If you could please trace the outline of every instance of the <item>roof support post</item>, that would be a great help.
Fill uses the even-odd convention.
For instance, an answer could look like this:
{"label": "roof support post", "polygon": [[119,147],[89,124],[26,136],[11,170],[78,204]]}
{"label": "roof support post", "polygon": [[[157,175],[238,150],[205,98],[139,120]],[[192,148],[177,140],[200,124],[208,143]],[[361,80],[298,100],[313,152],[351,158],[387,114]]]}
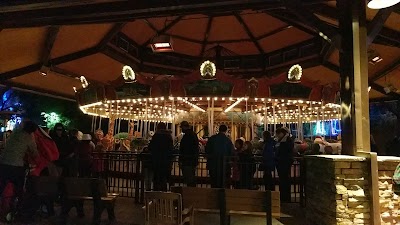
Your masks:
{"label": "roof support post", "polygon": [[356,1],[338,0],[337,5],[339,13],[339,29],[342,39],[341,43],[340,60],[341,97],[342,113],[342,136],[343,154],[354,155],[359,151],[370,152],[370,140],[369,110],[368,79],[367,44],[366,9],[365,1]]}

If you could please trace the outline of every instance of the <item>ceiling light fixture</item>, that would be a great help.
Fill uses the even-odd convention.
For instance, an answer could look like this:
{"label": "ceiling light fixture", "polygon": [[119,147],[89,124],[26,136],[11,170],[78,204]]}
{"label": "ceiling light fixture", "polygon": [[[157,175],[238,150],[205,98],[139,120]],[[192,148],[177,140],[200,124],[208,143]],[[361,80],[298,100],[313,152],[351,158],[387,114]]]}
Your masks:
{"label": "ceiling light fixture", "polygon": [[154,37],[151,43],[151,47],[153,52],[169,52],[173,51],[173,47],[172,40],[171,36],[167,35],[162,35]]}
{"label": "ceiling light fixture", "polygon": [[390,7],[395,5],[399,3],[400,1],[400,0],[369,0],[368,5],[367,3],[368,8],[375,9],[381,9]]}

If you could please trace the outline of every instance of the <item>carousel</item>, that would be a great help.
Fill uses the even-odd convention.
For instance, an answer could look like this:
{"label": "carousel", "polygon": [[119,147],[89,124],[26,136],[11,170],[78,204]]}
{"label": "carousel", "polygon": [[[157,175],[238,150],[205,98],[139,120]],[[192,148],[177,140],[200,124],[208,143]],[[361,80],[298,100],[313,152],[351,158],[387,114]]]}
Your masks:
{"label": "carousel", "polygon": [[[302,69],[300,65],[293,65],[287,73],[273,78],[254,78],[248,79],[231,77],[222,72],[218,72],[214,63],[207,60],[201,64],[199,71],[189,76],[182,77],[166,76],[148,77],[138,74],[129,66],[123,66],[121,78],[109,85],[89,84],[85,77],[81,77],[83,89],[76,93],[77,99],[81,109],[84,113],[92,116],[92,131],[98,133],[107,145],[107,150],[113,150],[115,141],[122,140],[122,145],[128,150],[137,149],[131,145],[136,139],[136,145],[140,145],[139,140],[148,140],[154,134],[157,123],[165,122],[178,142],[181,135],[179,123],[183,121],[188,121],[200,138],[206,138],[218,132],[219,125],[224,124],[228,126],[228,134],[232,140],[242,137],[248,140],[261,139],[264,129],[274,133],[278,127],[287,127],[294,138],[301,143],[306,139],[312,140],[320,138],[335,139],[340,139],[340,127],[341,107],[337,103],[338,86],[332,85],[321,86],[317,83],[302,79]],[[108,124],[108,130],[103,138],[101,128],[104,123]]]}

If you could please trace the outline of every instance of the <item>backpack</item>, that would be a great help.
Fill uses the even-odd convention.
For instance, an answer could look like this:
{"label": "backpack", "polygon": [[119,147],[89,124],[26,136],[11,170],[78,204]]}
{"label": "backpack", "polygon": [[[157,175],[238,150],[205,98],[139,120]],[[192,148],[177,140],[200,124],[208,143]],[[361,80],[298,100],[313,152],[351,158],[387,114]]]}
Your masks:
{"label": "backpack", "polygon": [[395,170],[394,173],[392,180],[393,182],[393,189],[394,193],[399,194],[400,194],[400,163],[399,166],[398,164]]}

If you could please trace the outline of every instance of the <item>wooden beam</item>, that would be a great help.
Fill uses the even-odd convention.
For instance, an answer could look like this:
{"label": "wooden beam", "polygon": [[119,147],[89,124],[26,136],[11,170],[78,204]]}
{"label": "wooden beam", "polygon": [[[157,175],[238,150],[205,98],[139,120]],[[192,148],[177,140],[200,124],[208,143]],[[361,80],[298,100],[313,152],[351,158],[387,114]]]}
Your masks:
{"label": "wooden beam", "polygon": [[52,26],[48,28],[48,31],[45,44],[45,47],[42,53],[41,61],[45,66],[49,66],[49,61],[51,54],[52,49],[56,39],[59,32],[60,27],[58,26]]}
{"label": "wooden beam", "polygon": [[145,47],[149,45],[153,39],[154,38],[159,35],[163,35],[164,34],[170,29],[177,23],[181,20],[183,16],[179,16],[173,20],[167,25],[162,29],[159,31],[158,31],[156,35],[148,39],[142,46],[146,46]]}
{"label": "wooden beam", "polygon": [[[99,51],[98,47],[94,47],[90,48],[73,53],[62,56],[49,60],[49,64],[52,65],[56,65],[64,63],[71,61],[94,54],[99,52]],[[0,74],[0,82],[3,82],[12,78],[20,76],[40,70],[40,69],[43,64],[40,62],[41,63],[37,63],[20,68],[6,72]]]}
{"label": "wooden beam", "polygon": [[[25,7],[30,4],[20,4],[18,9],[10,10],[9,5],[0,6],[0,23],[0,28],[30,27],[36,26],[97,23],[110,23],[131,21],[133,19],[139,19],[157,17],[180,16],[192,14],[201,14],[220,13],[236,11],[242,11],[247,9],[256,10],[260,10],[283,9],[284,7],[282,3],[276,0],[223,0],[218,1],[214,0],[199,0],[195,1],[191,0],[170,1],[158,0],[139,0],[135,1],[121,0],[110,0],[106,1],[98,0],[96,4],[86,5],[84,1],[78,2],[77,0],[63,1],[48,1],[42,6],[35,8]],[[323,3],[329,0],[308,0],[303,4],[310,5]],[[79,5],[67,5],[72,1]]]}
{"label": "wooden beam", "polygon": [[250,29],[247,25],[243,19],[239,14],[235,13],[234,14],[235,18],[237,19],[245,31],[246,33],[252,41],[260,53],[260,54],[264,54],[265,53],[263,49],[259,43],[258,42],[258,41],[253,34]]}
{"label": "wooden beam", "polygon": [[143,19],[142,21],[146,23],[145,24],[149,26],[151,29],[157,33],[159,32],[157,28],[147,19]]}
{"label": "wooden beam", "polygon": [[208,41],[209,35],[211,29],[213,18],[213,16],[210,16],[207,23],[206,29],[204,35],[203,41],[200,53],[200,55],[198,56],[203,57],[206,47]]}
{"label": "wooden beam", "polygon": [[255,38],[258,40],[260,40],[271,36],[281,32],[288,29],[293,28],[293,26],[291,25],[287,25],[282,27],[281,27],[273,30],[264,34],[261,35]]}
{"label": "wooden beam", "polygon": [[85,57],[98,53],[100,50],[98,46],[94,46],[96,47],[93,47],[76,52],[62,56],[49,60],[51,61],[51,65],[57,65],[82,58]]}
{"label": "wooden beam", "polygon": [[34,72],[40,70],[42,63],[38,63],[16,69],[0,74],[0,82],[2,83],[7,80],[12,78],[20,76],[26,74]]}
{"label": "wooden beam", "polygon": [[[396,46],[400,46],[400,32],[391,29],[386,27],[382,27],[380,31],[377,35],[375,41],[379,40],[383,42],[387,45]],[[337,8],[331,7],[325,4],[319,4],[321,5],[316,6],[318,5],[309,6],[312,11],[316,14],[326,17],[330,19],[338,21],[339,10]],[[337,28],[334,24],[329,24],[325,22],[325,24],[326,24],[332,27]],[[396,5],[395,8],[400,8],[400,5]],[[371,22],[367,21],[367,25],[368,27]]]}
{"label": "wooden beam", "polygon": [[276,18],[289,25],[291,25],[296,28],[304,32],[314,36],[319,34],[319,33],[312,28],[305,24],[301,23],[292,16],[287,13],[284,13],[281,11],[278,12],[265,12],[269,15]]}
{"label": "wooden beam", "polygon": [[[381,86],[375,83],[376,79],[377,81],[376,76],[375,78],[371,78],[368,83],[371,88],[385,95],[387,95],[395,98],[400,99],[400,94],[396,93],[391,92],[393,93],[386,94],[385,90],[384,92],[384,87]],[[324,66],[329,69],[333,71],[338,73],[340,72],[339,67],[329,62],[324,62],[323,65]],[[399,66],[400,62],[400,60],[397,61],[397,66]],[[393,66],[396,64],[393,64],[392,67],[393,69]]]}
{"label": "wooden beam", "polygon": [[376,91],[381,93],[387,96],[388,96],[392,97],[396,99],[400,99],[400,94],[394,92],[386,93],[384,89],[385,88],[373,82],[369,82],[369,86]]}
{"label": "wooden beam", "polygon": [[24,11],[37,10],[46,9],[46,10],[54,8],[71,7],[91,5],[99,4],[100,3],[104,4],[105,3],[111,3],[124,2],[127,0],[73,0],[63,1],[65,0],[46,1],[42,1],[38,0],[40,1],[32,1],[34,2],[28,1],[12,1],[6,2],[1,4],[0,11],[0,13],[6,13]]}
{"label": "wooden beam", "polygon": [[117,33],[119,33],[126,24],[125,22],[121,23],[116,23],[110,30],[103,38],[99,43],[98,46],[99,50],[104,49],[104,48],[112,39]]}
{"label": "wooden beam", "polygon": [[[318,34],[322,33],[330,38],[333,38],[333,36],[337,35],[337,32],[324,24],[317,16],[307,8],[306,8],[300,0],[284,0],[287,9],[290,11],[306,24],[308,24],[316,30]],[[330,42],[330,39],[326,41]]]}
{"label": "wooden beam", "polygon": [[334,72],[338,73],[339,75],[340,73],[340,67],[328,61],[323,61],[322,65],[327,68]]}
{"label": "wooden beam", "polygon": [[396,69],[400,66],[400,58],[396,58],[398,59],[394,61],[395,62],[385,68],[376,75],[370,79],[372,80],[370,81],[374,82],[384,77]]}
{"label": "wooden beam", "polygon": [[372,43],[383,27],[386,21],[389,17],[392,12],[393,12],[394,8],[395,7],[392,7],[388,8],[380,9],[373,19],[368,25],[368,29],[367,46],[368,46]]}
{"label": "wooden beam", "polygon": [[27,85],[14,82],[10,81],[5,81],[1,83],[0,86],[6,86],[11,88],[12,89],[25,92],[31,93],[39,95],[46,96],[50,97],[64,100],[69,101],[76,101],[76,98],[75,100],[74,96],[65,95],[52,91],[36,87],[29,86]]}

